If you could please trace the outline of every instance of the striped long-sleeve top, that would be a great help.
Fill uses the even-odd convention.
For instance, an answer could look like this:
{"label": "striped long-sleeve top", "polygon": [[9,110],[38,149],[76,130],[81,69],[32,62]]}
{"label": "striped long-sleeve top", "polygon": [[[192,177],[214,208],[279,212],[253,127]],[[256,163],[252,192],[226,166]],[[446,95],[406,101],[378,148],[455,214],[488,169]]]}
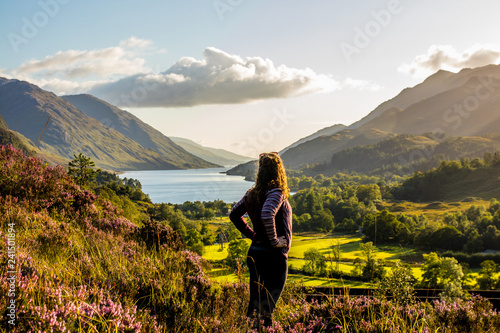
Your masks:
{"label": "striped long-sleeve top", "polygon": [[[253,244],[273,248],[278,244],[278,237],[285,236],[288,246],[279,249],[286,256],[288,256],[292,239],[292,210],[290,205],[282,193],[281,189],[277,188],[267,191],[265,201],[261,204],[252,203],[248,198],[248,192],[232,209],[229,215],[230,219],[238,230],[244,235],[252,240]],[[243,217],[246,212],[253,223],[253,228],[250,227]]]}

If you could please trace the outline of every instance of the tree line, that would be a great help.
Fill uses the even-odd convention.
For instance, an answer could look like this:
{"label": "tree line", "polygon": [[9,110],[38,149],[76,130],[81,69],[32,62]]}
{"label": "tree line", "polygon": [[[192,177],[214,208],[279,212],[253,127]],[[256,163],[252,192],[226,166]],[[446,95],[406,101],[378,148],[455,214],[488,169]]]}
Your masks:
{"label": "tree line", "polygon": [[398,200],[419,201],[430,201],[441,200],[446,193],[443,192],[446,186],[451,185],[458,182],[465,177],[475,174],[479,177],[481,171],[494,170],[500,168],[500,152],[491,153],[487,151],[482,158],[475,158],[472,160],[465,158],[458,161],[441,161],[440,165],[436,168],[431,169],[425,172],[416,172],[410,177],[405,180],[399,185],[394,187],[391,191],[394,198]]}

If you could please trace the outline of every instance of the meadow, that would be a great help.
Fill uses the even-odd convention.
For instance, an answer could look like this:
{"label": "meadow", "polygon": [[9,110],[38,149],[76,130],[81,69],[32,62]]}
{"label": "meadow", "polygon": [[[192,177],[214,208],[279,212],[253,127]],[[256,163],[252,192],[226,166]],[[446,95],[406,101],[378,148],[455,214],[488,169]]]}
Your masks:
{"label": "meadow", "polygon": [[[354,235],[343,235],[327,233],[311,232],[313,233],[304,233],[294,234],[291,249],[289,253],[289,267],[292,269],[301,269],[307,261],[304,258],[304,252],[310,249],[317,249],[319,252],[327,257],[327,265],[328,269],[338,269],[345,274],[349,274],[354,268],[354,261],[362,255],[360,248],[362,241],[362,237]],[[323,286],[340,287],[348,285],[352,287],[373,287],[374,285],[370,283],[359,281],[346,280],[337,278],[324,278],[304,275],[302,274],[291,274],[290,278],[295,281],[303,281],[303,284],[309,286]],[[413,255],[417,253],[416,249],[395,245],[385,245],[377,248],[375,258],[384,260],[390,265],[402,260],[400,258],[409,255]],[[211,262],[219,262],[225,260],[228,255],[228,243],[221,249],[221,244],[215,244],[205,247],[203,258]],[[209,273],[218,281],[225,281],[234,282],[239,279],[232,269],[224,268],[216,268]],[[340,262],[338,263],[332,258],[332,249],[336,246],[340,246]],[[422,272],[419,265],[414,265],[412,269],[413,276],[420,279]],[[246,239],[247,244],[250,245],[250,240]]]}

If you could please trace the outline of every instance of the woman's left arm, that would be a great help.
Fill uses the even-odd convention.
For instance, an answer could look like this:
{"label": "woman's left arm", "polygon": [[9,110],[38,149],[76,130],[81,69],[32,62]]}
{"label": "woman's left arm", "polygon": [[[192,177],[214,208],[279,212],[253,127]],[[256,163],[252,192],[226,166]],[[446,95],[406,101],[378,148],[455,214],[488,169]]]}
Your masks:
{"label": "woman's left arm", "polygon": [[246,212],[246,208],[245,199],[247,197],[243,197],[237,204],[233,206],[229,214],[230,219],[235,226],[243,235],[252,240],[255,236],[254,230],[248,225],[243,216]]}

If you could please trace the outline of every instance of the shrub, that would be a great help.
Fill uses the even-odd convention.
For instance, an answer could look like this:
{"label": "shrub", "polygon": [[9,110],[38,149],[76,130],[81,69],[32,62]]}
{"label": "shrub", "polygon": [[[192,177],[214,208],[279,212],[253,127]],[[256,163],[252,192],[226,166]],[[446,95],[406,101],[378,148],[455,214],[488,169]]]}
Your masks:
{"label": "shrub", "polygon": [[412,274],[411,269],[408,265],[402,265],[398,262],[395,266],[392,267],[390,273],[385,276],[378,284],[378,294],[382,297],[390,297],[395,304],[407,304],[413,302],[414,285],[416,281]]}

